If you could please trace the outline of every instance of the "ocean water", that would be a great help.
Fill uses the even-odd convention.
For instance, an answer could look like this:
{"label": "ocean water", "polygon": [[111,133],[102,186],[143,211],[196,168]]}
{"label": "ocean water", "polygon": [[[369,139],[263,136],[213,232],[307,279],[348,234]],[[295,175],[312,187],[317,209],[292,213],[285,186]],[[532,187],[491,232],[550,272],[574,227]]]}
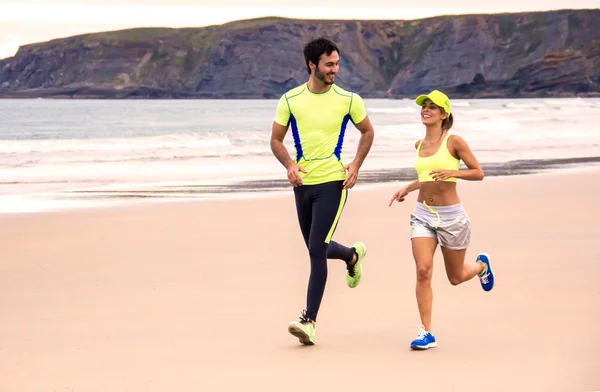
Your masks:
{"label": "ocean water", "polygon": [[[277,100],[143,100],[125,101],[103,100],[0,100],[0,213],[84,207],[155,200],[238,197],[288,189],[285,171],[270,151],[269,138]],[[466,140],[488,175],[510,175],[572,167],[585,167],[600,164],[600,99],[521,99],[453,100],[454,124],[452,131]],[[424,129],[419,118],[419,108],[410,100],[384,100],[366,99],[365,103],[376,133],[374,144],[362,170],[357,187],[388,181],[407,181],[413,178],[414,143],[424,135]],[[354,155],[360,134],[350,123],[344,147],[347,163]],[[291,155],[294,151],[290,133],[285,142]]]}

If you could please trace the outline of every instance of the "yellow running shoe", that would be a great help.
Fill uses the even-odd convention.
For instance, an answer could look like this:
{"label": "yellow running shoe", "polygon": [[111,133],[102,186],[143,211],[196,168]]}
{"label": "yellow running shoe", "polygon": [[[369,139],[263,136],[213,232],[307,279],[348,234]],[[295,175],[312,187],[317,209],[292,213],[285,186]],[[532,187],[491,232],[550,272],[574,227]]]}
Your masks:
{"label": "yellow running shoe", "polygon": [[315,327],[312,321],[306,315],[306,311],[304,310],[301,317],[300,316],[300,321],[294,321],[288,326],[288,330],[290,334],[297,337],[302,344],[307,345],[314,345],[315,333]]}
{"label": "yellow running shoe", "polygon": [[354,288],[360,283],[362,276],[362,260],[366,254],[366,245],[361,242],[356,242],[352,247],[357,255],[357,259],[355,264],[351,266],[349,263],[347,266],[347,270],[346,279],[347,283],[350,288]]}

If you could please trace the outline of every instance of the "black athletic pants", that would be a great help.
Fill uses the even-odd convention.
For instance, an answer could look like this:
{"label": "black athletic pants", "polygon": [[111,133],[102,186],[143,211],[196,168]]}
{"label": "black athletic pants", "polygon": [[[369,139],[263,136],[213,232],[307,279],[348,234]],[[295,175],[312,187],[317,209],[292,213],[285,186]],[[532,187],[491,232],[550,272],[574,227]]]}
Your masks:
{"label": "black athletic pants", "polygon": [[297,213],[300,226],[305,242],[309,251],[311,268],[307,297],[306,316],[312,320],[316,321],[318,311],[321,303],[325,288],[328,270],[327,265],[327,259],[340,259],[349,264],[352,260],[354,250],[331,240],[347,198],[347,190],[343,190],[343,181],[335,181],[316,185],[303,185],[294,189]]}

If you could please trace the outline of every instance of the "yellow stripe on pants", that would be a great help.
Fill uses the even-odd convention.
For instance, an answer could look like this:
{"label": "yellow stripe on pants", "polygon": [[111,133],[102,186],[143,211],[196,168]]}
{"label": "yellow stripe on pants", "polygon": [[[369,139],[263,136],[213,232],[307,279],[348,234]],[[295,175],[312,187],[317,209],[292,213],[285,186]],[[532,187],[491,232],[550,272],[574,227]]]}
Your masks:
{"label": "yellow stripe on pants", "polygon": [[347,190],[343,188],[339,206],[334,220],[327,236],[325,240],[325,243],[329,243],[333,235],[344,207],[347,197]]}

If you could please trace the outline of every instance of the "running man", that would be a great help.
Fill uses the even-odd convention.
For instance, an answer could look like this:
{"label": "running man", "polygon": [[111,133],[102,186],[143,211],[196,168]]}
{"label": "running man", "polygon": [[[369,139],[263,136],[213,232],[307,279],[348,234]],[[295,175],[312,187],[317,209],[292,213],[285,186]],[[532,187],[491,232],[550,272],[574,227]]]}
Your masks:
{"label": "running man", "polygon": [[[300,227],[310,258],[311,265],[306,307],[298,321],[292,322],[287,329],[305,345],[314,345],[317,315],[323,297],[328,272],[327,259],[340,259],[346,262],[346,280],[349,287],[354,288],[360,283],[362,276],[361,262],[366,253],[366,246],[358,241],[350,248],[331,240],[347,199],[348,190],[355,186],[360,168],[370,149],[374,138],[374,131],[360,96],[341,88],[334,83],[339,67],[339,50],[335,43],[325,38],[317,38],[304,46],[304,55],[309,75],[309,81],[285,93],[278,102],[276,116],[272,126],[271,149],[274,155],[286,169],[289,182],[293,185],[298,219]],[[361,133],[355,160],[348,164],[344,163],[343,143],[349,120]],[[291,127],[296,152],[295,159],[291,158],[283,142],[289,127]]]}

